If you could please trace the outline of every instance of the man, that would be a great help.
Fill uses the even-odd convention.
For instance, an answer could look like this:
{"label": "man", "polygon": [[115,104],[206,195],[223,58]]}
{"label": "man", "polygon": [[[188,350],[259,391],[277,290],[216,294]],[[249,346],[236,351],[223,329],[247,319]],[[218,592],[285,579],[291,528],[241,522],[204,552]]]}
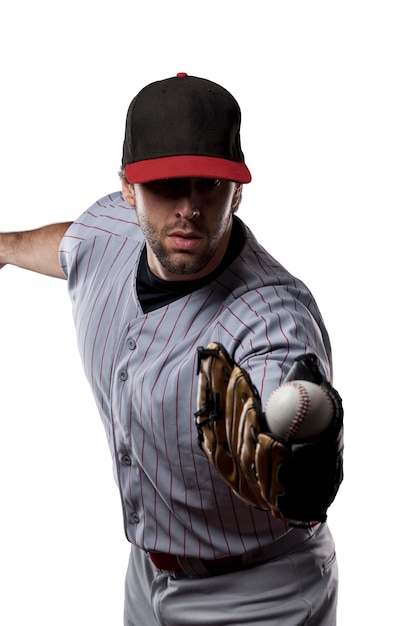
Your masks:
{"label": "man", "polygon": [[121,173],[122,192],[111,193],[94,204],[76,221],[25,232],[0,235],[0,265],[10,263],[53,276],[67,278],[81,357],[106,431],[122,502],[126,535],[132,546],[126,581],[125,626],[206,624],[329,625],[336,624],[337,568],[333,541],[325,520],[309,524],[289,523],[272,504],[269,509],[252,506],[238,496],[210,463],[199,444],[195,423],[197,389],[198,347],[217,341],[249,375],[264,405],[300,355],[315,354],[323,378],[332,380],[331,345],[319,311],[310,291],[264,250],[236,214],[244,185],[252,180],[240,146],[240,109],[234,97],[219,85],[203,79],[180,74],[173,78],[153,83],[139,92],[128,109]]}

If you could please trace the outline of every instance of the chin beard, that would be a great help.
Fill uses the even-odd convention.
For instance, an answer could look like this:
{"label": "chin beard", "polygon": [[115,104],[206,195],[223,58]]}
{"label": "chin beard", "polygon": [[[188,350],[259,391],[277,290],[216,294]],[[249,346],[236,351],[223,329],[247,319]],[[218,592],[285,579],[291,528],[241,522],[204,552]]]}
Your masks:
{"label": "chin beard", "polygon": [[154,251],[154,253],[160,263],[165,270],[175,275],[184,275],[182,276],[192,275],[200,272],[206,268],[212,258],[212,254],[207,254],[194,258],[186,254],[185,253],[185,258],[175,260],[169,255],[165,253],[159,254],[159,251]]}

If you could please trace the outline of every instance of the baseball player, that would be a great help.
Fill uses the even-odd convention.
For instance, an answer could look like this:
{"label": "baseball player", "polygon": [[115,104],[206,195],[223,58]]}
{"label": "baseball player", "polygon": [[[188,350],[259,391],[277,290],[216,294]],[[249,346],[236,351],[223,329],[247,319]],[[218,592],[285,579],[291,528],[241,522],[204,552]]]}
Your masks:
{"label": "baseball player", "polygon": [[[101,198],[72,223],[55,224],[31,232],[0,234],[0,265],[11,264],[67,279],[81,359],[103,422],[114,465],[114,474],[121,496],[126,536],[132,545],[125,586],[125,626],[243,625],[333,626],[336,622],[338,576],[334,545],[325,514],[340,485],[341,424],[327,439],[310,437],[307,445],[261,434],[264,408],[273,391],[284,384],[295,365],[298,379],[307,354],[314,362],[313,383],[332,387],[331,346],[321,315],[310,290],[267,252],[237,215],[243,187],[252,180],[240,144],[240,108],[231,94],[219,85],[202,78],[182,74],[147,85],[133,100],[128,110],[121,170],[121,189]],[[206,356],[217,357],[223,350],[231,367],[220,386],[230,388],[234,367],[249,380],[250,409],[217,405],[222,394],[212,391],[211,373],[202,378]],[[239,452],[217,433],[231,412],[235,420],[254,419]],[[338,450],[316,481],[303,491],[306,461],[309,475],[336,440]],[[223,457],[218,463],[209,457],[214,447],[206,441],[213,432]],[[243,497],[243,475],[262,499]],[[227,458],[232,460],[236,483],[221,475]],[[319,507],[314,508],[328,475],[332,486]],[[271,496],[266,493],[265,482],[272,483]],[[246,455],[255,450],[249,469]],[[300,487],[293,476],[301,474]]]}

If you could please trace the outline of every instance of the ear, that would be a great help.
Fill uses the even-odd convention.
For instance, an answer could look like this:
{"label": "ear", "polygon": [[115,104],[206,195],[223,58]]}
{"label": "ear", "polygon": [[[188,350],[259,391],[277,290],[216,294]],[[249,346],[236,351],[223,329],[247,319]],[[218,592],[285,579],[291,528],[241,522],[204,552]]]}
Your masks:
{"label": "ear", "polygon": [[129,206],[133,207],[137,206],[136,205],[134,190],[134,186],[126,181],[127,180],[123,178],[121,181],[122,187],[122,194],[125,201]]}
{"label": "ear", "polygon": [[231,209],[232,207],[232,212],[234,213],[237,211],[241,201],[242,191],[242,185],[240,184],[236,184],[232,200]]}

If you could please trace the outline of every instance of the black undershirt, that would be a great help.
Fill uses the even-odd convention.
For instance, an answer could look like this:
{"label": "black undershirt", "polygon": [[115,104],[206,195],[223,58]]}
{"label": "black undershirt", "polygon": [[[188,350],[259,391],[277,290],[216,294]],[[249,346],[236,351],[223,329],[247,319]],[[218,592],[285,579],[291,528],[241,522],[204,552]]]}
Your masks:
{"label": "black undershirt", "polygon": [[143,249],[139,263],[138,272],[136,283],[137,292],[139,301],[144,312],[147,313],[151,311],[167,305],[176,300],[201,288],[209,283],[218,276],[235,260],[242,250],[245,242],[245,237],[242,225],[239,219],[234,216],[232,230],[227,249],[222,261],[216,269],[208,275],[200,279],[180,281],[166,281],[157,277],[150,271],[147,260],[146,249],[146,245]]}

